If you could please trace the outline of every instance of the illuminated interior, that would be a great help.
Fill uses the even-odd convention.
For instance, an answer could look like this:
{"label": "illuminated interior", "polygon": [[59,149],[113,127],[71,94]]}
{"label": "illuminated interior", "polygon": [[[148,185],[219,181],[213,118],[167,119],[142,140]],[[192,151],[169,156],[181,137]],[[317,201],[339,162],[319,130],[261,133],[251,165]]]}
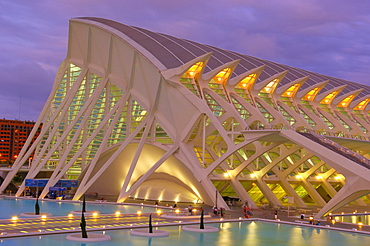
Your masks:
{"label": "illuminated interior", "polygon": [[368,98],[364,100],[359,103],[354,109],[355,110],[364,110],[369,103],[370,102],[370,98]]}
{"label": "illuminated interior", "polygon": [[217,74],[211,81],[212,84],[212,81],[216,83],[223,84],[229,77],[231,73],[231,68],[226,68],[224,69]]}
{"label": "illuminated interior", "polygon": [[321,89],[322,88],[317,87],[313,89],[308,92],[302,99],[304,101],[313,101]]}
{"label": "illuminated interior", "polygon": [[320,102],[320,104],[331,104],[331,103],[338,94],[339,92],[337,91],[335,91],[331,93],[324,97]]}
{"label": "illuminated interior", "polygon": [[226,99],[226,94],[224,86],[224,83],[228,80],[230,75],[231,75],[231,68],[226,68],[221,71],[214,77],[209,81],[208,86],[215,92],[223,98]]}
{"label": "illuminated interior", "polygon": [[198,77],[204,66],[204,62],[197,62],[197,63],[190,67],[180,78],[180,82],[194,94],[198,96],[199,97],[201,97],[199,86],[196,80],[197,80]]}
{"label": "illuminated interior", "polygon": [[182,78],[194,78],[198,77],[203,68],[204,64],[204,62],[197,62],[197,63],[190,67],[181,77]]}
{"label": "illuminated interior", "polygon": [[337,106],[340,107],[348,107],[351,102],[352,102],[355,97],[354,95],[351,95],[347,97],[340,102]]}
{"label": "illuminated interior", "polygon": [[252,85],[254,85],[257,75],[255,74],[250,74],[238,83],[236,87],[235,85],[235,89],[239,88],[242,89],[249,90]]}
{"label": "illuminated interior", "polygon": [[279,79],[275,79],[273,80],[266,85],[260,92],[262,93],[266,93],[270,94],[273,93],[277,86],[279,82]]}
{"label": "illuminated interior", "polygon": [[288,88],[281,96],[284,97],[294,97],[298,91],[301,85],[302,84],[294,84],[294,85]]}

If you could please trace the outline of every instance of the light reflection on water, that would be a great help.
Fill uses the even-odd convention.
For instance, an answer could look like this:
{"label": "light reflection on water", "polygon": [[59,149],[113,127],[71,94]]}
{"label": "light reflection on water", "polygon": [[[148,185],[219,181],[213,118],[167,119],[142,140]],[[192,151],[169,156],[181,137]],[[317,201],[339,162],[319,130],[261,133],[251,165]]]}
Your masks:
{"label": "light reflection on water", "polygon": [[[22,213],[27,212],[34,212],[35,200],[17,199],[0,198],[0,219],[8,219],[14,216],[18,216]],[[155,208],[139,206],[121,205],[104,204],[104,203],[99,204],[95,204],[87,203],[87,210],[94,210],[98,211],[102,214],[113,214],[117,211],[124,213],[136,213],[139,209],[143,212],[153,212],[157,210]],[[41,212],[51,213],[54,216],[66,216],[71,211],[77,210],[81,210],[81,203],[62,202],[46,201],[39,201],[40,211]]]}
{"label": "light reflection on water", "polygon": [[207,224],[211,226],[219,227],[220,232],[212,233],[198,233],[183,231],[176,226],[162,227],[160,229],[169,231],[171,236],[164,238],[150,238],[133,236],[129,235],[129,230],[118,230],[106,231],[105,234],[110,236],[113,240],[104,242],[83,244],[76,242],[65,240],[66,235],[61,234],[49,236],[36,237],[4,239],[0,246],[7,245],[11,246],[20,245],[41,245],[39,246],[50,245],[56,246],[63,245],[70,246],[94,245],[105,246],[144,245],[157,246],[170,245],[174,246],[213,245],[259,245],[278,246],[283,245],[300,246],[311,245],[329,246],[360,245],[370,245],[370,236],[352,233],[339,232],[330,230],[270,223],[258,222],[237,222],[233,223],[224,223],[222,227],[220,224]]}
{"label": "light reflection on water", "polygon": [[360,222],[364,224],[362,225],[370,225],[370,215],[353,215],[351,216],[336,216],[335,219],[338,222],[342,222],[358,224]]}

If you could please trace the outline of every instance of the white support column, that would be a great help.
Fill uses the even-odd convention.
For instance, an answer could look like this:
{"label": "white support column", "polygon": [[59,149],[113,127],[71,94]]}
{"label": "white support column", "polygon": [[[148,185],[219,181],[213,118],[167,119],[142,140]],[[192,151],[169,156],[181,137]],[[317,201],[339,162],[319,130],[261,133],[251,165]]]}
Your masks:
{"label": "white support column", "polygon": [[289,197],[294,197],[294,203],[298,206],[302,207],[306,207],[307,206],[302,199],[296,192],[289,183],[286,179],[286,176],[281,172],[279,172],[275,166],[273,170],[275,174],[276,174],[280,181],[280,183],[282,187]]}
{"label": "white support column", "polygon": [[263,178],[259,176],[258,172],[255,172],[256,183],[259,188],[263,194],[272,206],[282,206],[281,202],[280,202],[272,191],[262,179]]}
{"label": "white support column", "polygon": [[171,149],[164,154],[150,169],[146,171],[144,175],[143,175],[127,190],[122,190],[117,200],[117,202],[124,202],[140,185],[152,174],[160,167],[163,163],[164,162],[179,148],[179,144],[174,144]]}
{"label": "white support column", "polygon": [[315,217],[317,219],[318,219],[333,211],[342,207],[350,202],[355,200],[370,193],[370,181],[354,175],[346,177],[346,185],[323,207]]}
{"label": "white support column", "polygon": [[[126,139],[121,145],[108,160],[94,175],[94,176],[89,179],[85,186],[79,186],[72,200],[78,200],[86,191],[100,176],[111,164],[117,157],[127,146],[140,131],[146,126],[148,122],[148,118],[145,118],[135,130],[133,131],[131,135],[126,138]],[[90,177],[86,177],[84,178],[88,178]]]}
{"label": "white support column", "polygon": [[258,209],[258,207],[242,185],[239,180],[230,175],[230,178],[231,184],[233,188],[238,195],[240,199],[244,202],[247,201],[251,208],[254,209]]}

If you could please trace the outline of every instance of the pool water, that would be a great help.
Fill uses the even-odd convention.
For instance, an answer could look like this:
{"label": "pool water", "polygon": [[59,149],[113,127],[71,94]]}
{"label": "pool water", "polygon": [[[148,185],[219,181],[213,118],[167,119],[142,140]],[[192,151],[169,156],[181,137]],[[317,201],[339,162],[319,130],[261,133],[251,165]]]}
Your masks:
{"label": "pool water", "polygon": [[[9,219],[13,216],[18,216],[22,213],[27,212],[35,212],[35,200],[18,199],[0,198],[0,219]],[[126,205],[101,203],[95,204],[86,203],[86,210],[94,210],[98,211],[102,214],[112,214],[118,211],[122,213],[136,213],[139,209],[143,212],[155,212],[157,208],[150,207],[131,205]],[[71,203],[71,202],[42,201],[39,201],[40,212],[52,213],[52,216],[67,216],[71,211],[78,210],[82,210],[82,203],[76,202]]]}
{"label": "pool water", "polygon": [[176,226],[162,227],[159,229],[169,231],[171,236],[163,238],[152,238],[133,236],[129,235],[129,230],[117,230],[105,231],[105,234],[109,235],[112,240],[103,242],[89,243],[84,243],[65,240],[67,234],[62,234],[46,236],[39,236],[23,238],[11,238],[1,240],[0,246],[7,245],[15,246],[18,245],[50,245],[57,246],[61,245],[72,246],[86,246],[93,245],[106,246],[145,245],[156,246],[171,245],[175,246],[212,245],[220,245],[224,246],[231,245],[242,245],[277,246],[282,245],[303,246],[308,245],[333,246],[362,245],[370,245],[370,236],[346,232],[341,232],[330,230],[270,223],[260,222],[231,222],[233,223],[211,224],[207,225],[220,228],[220,232],[210,233],[201,233],[182,231],[180,227]]}

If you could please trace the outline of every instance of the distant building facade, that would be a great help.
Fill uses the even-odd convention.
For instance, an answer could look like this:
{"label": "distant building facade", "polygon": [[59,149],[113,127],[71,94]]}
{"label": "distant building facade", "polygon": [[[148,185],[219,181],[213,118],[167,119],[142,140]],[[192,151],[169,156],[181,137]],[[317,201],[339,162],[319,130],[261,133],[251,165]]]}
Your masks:
{"label": "distant building facade", "polygon": [[[30,121],[10,120],[4,119],[0,119],[0,164],[11,164],[17,159],[19,154],[32,130],[36,122]],[[41,126],[40,128],[33,137],[32,143],[38,136],[40,132]],[[32,153],[29,158],[33,157]]]}

